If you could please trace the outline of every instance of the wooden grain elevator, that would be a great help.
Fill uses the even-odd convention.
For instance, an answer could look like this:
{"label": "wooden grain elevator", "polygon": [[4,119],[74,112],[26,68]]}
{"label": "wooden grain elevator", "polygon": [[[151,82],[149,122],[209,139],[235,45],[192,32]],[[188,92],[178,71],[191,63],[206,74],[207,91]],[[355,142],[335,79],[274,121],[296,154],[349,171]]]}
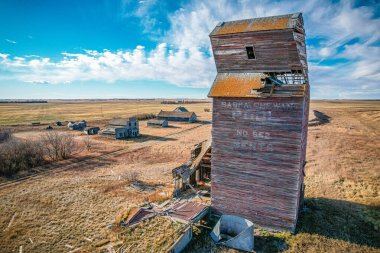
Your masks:
{"label": "wooden grain elevator", "polygon": [[281,230],[295,231],[299,208],[303,199],[304,181],[304,171],[307,137],[309,102],[308,70],[302,13],[218,23],[210,35],[217,71],[217,75],[208,96],[213,98],[211,193],[211,206],[216,213],[237,215],[247,218],[264,227]]}

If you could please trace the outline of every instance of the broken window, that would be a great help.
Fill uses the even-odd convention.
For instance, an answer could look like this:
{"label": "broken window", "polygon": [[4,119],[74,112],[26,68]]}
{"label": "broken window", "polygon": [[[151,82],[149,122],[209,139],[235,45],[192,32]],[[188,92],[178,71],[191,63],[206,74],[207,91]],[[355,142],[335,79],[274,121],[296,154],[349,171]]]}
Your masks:
{"label": "broken window", "polygon": [[248,59],[256,59],[253,46],[247,46],[246,49]]}

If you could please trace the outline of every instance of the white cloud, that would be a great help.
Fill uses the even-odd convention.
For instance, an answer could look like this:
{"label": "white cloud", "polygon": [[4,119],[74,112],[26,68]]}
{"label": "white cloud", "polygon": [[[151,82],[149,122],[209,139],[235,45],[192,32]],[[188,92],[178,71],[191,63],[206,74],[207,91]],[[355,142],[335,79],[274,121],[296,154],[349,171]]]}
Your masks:
{"label": "white cloud", "polygon": [[17,42],[13,40],[7,39],[5,39],[5,41],[12,44],[16,44]]}
{"label": "white cloud", "polygon": [[114,52],[106,50],[102,52],[91,50],[87,50],[83,53],[72,54],[64,52],[62,61],[53,62],[48,58],[27,59],[19,57],[7,58],[5,54],[0,64],[1,68],[11,72],[18,72],[17,76],[19,80],[27,82],[40,83],[63,83],[72,82],[78,80],[99,80],[109,82],[113,82],[117,80],[163,80],[176,85],[194,87],[208,87],[213,78],[214,66],[212,59],[207,57],[197,50],[193,49],[183,49],[177,50],[169,49],[165,43],[161,43],[153,51],[146,51],[143,46],[137,46],[133,51],[125,50],[121,50]]}
{"label": "white cloud", "polygon": [[6,54],[0,53],[0,58],[2,58],[3,60],[7,60],[6,59],[9,55],[10,54]]}

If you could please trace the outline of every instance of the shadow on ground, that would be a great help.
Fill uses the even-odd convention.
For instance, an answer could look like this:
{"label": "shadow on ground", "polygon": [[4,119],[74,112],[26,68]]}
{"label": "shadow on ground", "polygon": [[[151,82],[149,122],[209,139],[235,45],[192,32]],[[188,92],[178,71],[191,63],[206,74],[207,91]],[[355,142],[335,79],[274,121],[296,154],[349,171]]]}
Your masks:
{"label": "shadow on ground", "polygon": [[[340,252],[335,240],[330,239],[341,240],[345,242],[351,243],[348,247],[353,244],[359,245],[357,247],[366,246],[377,249],[380,248],[380,241],[379,232],[369,220],[379,220],[380,214],[380,207],[372,207],[346,201],[318,198],[306,198],[304,207],[301,212],[295,235],[285,232],[271,232],[255,228],[255,252],[281,252],[287,249],[291,248],[290,252],[324,252],[320,249],[331,247],[331,252]],[[193,240],[184,252],[188,253],[193,252],[241,252],[220,246],[216,246],[211,239],[209,235],[212,230],[201,227],[195,231]],[[208,225],[212,229],[216,221],[210,221]]]}
{"label": "shadow on ground", "polygon": [[164,137],[153,135],[142,134],[137,138],[133,138],[125,139],[129,142],[138,143],[142,143],[148,141],[154,140],[155,141],[172,141],[177,140],[176,138]]}
{"label": "shadow on ground", "polygon": [[211,121],[203,120],[201,121],[197,121],[197,123],[199,123],[203,125],[207,125],[211,124]]}
{"label": "shadow on ground", "polygon": [[325,124],[330,123],[330,117],[322,112],[315,110],[313,110],[313,112],[315,116],[316,117],[309,121],[308,126],[316,126]]}
{"label": "shadow on ground", "polygon": [[373,247],[380,248],[380,232],[375,229],[375,224],[371,223],[370,220],[377,220],[380,216],[380,207],[367,206],[347,201],[319,198],[309,198],[305,200],[304,207],[300,214],[297,229],[297,233],[301,233],[316,234],[335,239],[342,240],[352,243]]}

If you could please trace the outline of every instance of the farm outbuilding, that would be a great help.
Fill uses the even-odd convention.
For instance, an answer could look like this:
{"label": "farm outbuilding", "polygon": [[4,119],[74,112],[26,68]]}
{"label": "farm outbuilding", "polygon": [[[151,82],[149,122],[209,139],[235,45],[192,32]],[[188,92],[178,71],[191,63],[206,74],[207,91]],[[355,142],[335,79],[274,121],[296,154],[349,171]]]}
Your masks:
{"label": "farm outbuilding", "polygon": [[102,134],[109,135],[115,135],[116,140],[117,139],[122,139],[130,137],[132,138],[140,136],[139,135],[139,121],[134,117],[130,117],[132,118],[124,119],[114,119],[110,121],[108,127],[102,131]]}
{"label": "farm outbuilding", "polygon": [[309,104],[309,90],[306,51],[302,14],[295,14],[227,22],[223,22],[217,25],[210,35],[217,71],[217,75],[208,96],[213,98],[213,116],[211,174],[211,204],[214,212],[222,214],[242,216],[262,226],[274,229],[295,231],[299,210],[303,198],[304,184],[304,172]]}
{"label": "farm outbuilding", "polygon": [[99,134],[97,133],[101,130],[100,129],[99,127],[87,127],[84,129],[84,133],[88,135],[94,135]]}
{"label": "farm outbuilding", "polygon": [[84,120],[81,121],[77,123],[73,122],[69,122],[68,124],[68,128],[72,130],[76,130],[83,131],[87,126],[87,122]]}
{"label": "farm outbuilding", "polygon": [[152,120],[148,120],[147,125],[147,126],[154,127],[168,127],[168,121],[166,120],[150,119]]}
{"label": "farm outbuilding", "polygon": [[187,122],[192,123],[196,121],[197,117],[195,113],[193,112],[172,111],[163,111],[161,110],[158,115],[157,118],[159,120],[175,121],[182,122]]}
{"label": "farm outbuilding", "polygon": [[172,172],[174,184],[174,195],[176,196],[180,194],[180,192],[186,190],[187,186],[191,188],[197,186],[201,181],[206,182],[210,181],[211,157],[211,140],[206,140],[194,146],[194,147],[191,151],[191,160],[184,164],[180,166],[173,169]]}

